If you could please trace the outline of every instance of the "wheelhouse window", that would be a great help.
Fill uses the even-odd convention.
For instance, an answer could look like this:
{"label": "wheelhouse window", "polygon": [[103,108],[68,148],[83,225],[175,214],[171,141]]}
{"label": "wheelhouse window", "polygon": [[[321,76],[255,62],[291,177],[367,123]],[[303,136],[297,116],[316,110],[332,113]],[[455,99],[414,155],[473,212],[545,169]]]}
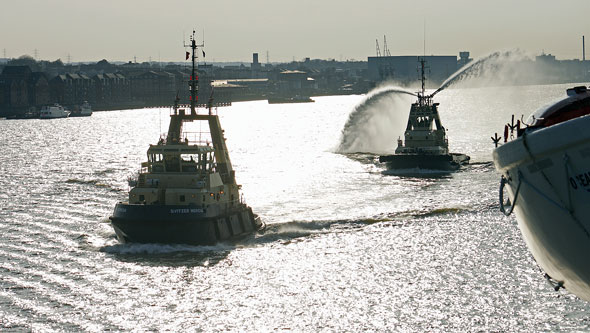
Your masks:
{"label": "wheelhouse window", "polygon": [[162,154],[150,154],[148,157],[149,162],[160,162],[164,159],[163,158]]}
{"label": "wheelhouse window", "polygon": [[163,158],[162,154],[149,154],[148,157],[148,162],[151,166],[151,171],[154,172],[164,172],[164,167]]}

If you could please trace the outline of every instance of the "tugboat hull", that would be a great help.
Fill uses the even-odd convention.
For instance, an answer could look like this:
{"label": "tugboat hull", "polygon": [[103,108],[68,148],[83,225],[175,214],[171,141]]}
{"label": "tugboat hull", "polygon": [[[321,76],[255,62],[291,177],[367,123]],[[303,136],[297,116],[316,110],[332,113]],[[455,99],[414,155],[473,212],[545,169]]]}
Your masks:
{"label": "tugboat hull", "polygon": [[220,214],[208,214],[207,209],[188,206],[154,205],[144,205],[120,203],[115,206],[114,214],[110,219],[118,239],[122,243],[155,243],[201,245],[211,245],[221,241],[238,238],[261,228],[261,222],[252,212],[251,208],[244,205],[240,205]]}
{"label": "tugboat hull", "polygon": [[379,161],[386,164],[388,169],[415,169],[415,168],[432,170],[453,171],[459,169],[461,165],[468,164],[470,157],[464,154],[453,153],[449,154],[434,155],[418,154],[401,154],[382,156],[379,157]]}

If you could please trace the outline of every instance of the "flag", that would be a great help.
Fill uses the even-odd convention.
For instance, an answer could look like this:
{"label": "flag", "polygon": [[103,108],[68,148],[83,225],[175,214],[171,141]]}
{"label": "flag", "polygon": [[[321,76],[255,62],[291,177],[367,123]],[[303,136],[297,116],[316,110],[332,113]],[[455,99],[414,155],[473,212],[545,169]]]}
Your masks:
{"label": "flag", "polygon": [[185,60],[188,60],[190,55],[190,53],[188,52],[186,52],[186,56]]}
{"label": "flag", "polygon": [[205,52],[206,51],[202,50],[203,57],[205,57]]}

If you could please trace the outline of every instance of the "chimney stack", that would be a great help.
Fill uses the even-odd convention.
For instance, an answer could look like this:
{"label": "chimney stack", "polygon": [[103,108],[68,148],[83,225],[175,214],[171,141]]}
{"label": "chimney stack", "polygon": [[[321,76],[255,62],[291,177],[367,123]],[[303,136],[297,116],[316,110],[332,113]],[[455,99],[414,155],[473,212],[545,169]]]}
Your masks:
{"label": "chimney stack", "polygon": [[585,61],[585,40],[584,36],[582,36],[583,38],[582,37],[583,43],[583,59],[581,60]]}

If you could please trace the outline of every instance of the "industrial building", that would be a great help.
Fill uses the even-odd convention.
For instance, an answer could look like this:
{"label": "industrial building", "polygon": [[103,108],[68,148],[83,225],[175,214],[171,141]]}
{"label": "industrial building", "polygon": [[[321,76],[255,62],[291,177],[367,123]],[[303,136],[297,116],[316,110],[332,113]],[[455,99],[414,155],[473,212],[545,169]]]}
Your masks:
{"label": "industrial building", "polygon": [[420,59],[425,58],[427,69],[427,85],[431,87],[438,86],[446,79],[463,65],[469,62],[469,52],[460,52],[461,57],[458,61],[457,56],[437,56],[433,55],[427,56],[384,56],[368,57],[368,79],[375,82],[390,80],[395,81],[403,85],[407,85],[419,80],[419,71]]}

